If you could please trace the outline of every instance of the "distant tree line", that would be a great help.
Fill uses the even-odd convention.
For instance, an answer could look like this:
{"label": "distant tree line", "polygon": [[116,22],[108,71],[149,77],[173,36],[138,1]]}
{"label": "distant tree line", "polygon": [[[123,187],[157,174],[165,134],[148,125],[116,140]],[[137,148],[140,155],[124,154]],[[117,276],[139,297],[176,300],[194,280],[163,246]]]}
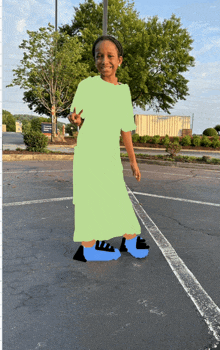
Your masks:
{"label": "distant tree line", "polygon": [[[12,114],[8,111],[3,109],[2,114],[2,124],[6,124],[6,130],[9,132],[14,132],[16,131],[15,122],[18,121],[22,122],[22,133],[26,133],[32,130],[35,131],[41,131],[41,124],[42,122],[46,122],[51,123],[51,117],[46,118],[44,117],[37,117],[32,115],[24,114]],[[65,125],[65,130],[71,137],[73,134],[73,132],[77,131],[77,127],[72,125],[73,124],[66,124],[58,121],[57,123],[59,132],[62,132],[62,126]]]}

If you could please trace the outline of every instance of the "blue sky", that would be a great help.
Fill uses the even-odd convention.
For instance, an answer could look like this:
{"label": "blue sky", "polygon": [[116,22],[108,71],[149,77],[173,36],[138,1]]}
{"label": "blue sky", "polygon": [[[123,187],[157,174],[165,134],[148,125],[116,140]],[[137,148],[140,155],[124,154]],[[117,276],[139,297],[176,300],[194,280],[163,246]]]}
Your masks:
{"label": "blue sky", "polygon": [[[189,53],[195,57],[195,67],[190,68],[184,75],[189,81],[188,85],[190,94],[185,101],[179,101],[171,111],[171,115],[192,116],[194,113],[193,133],[201,134],[206,127],[213,127],[220,122],[220,1],[206,1],[200,0],[196,1],[184,0],[172,1],[153,0],[155,1],[137,0],[134,3],[134,7],[139,13],[139,17],[147,19],[147,17],[157,15],[161,21],[170,18],[173,13],[181,19],[182,27],[187,29],[194,41],[193,45],[193,50]],[[12,69],[16,68],[23,56],[22,51],[18,47],[23,39],[28,39],[27,30],[36,31],[41,27],[46,27],[49,22],[54,25],[55,7],[55,0],[7,0],[3,4],[3,108],[9,111],[13,114],[25,113],[35,115],[22,100],[23,94],[23,90],[18,87],[8,88],[4,87],[11,82],[13,77]],[[80,2],[63,0],[58,0],[58,26],[68,23],[70,24],[74,14],[73,6],[78,6]],[[144,114],[151,114],[166,115],[162,112],[156,113],[152,110],[146,111],[136,108],[133,113]],[[60,121],[66,122],[66,119],[59,118]],[[101,1],[94,1],[98,4]]]}

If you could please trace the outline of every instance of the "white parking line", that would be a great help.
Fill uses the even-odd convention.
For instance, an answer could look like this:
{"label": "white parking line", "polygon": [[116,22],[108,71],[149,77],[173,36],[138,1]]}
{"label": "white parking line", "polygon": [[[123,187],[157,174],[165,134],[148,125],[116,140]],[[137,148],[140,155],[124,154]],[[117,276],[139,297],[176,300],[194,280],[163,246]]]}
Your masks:
{"label": "white parking line", "polygon": [[62,198],[54,198],[46,199],[36,200],[28,201],[18,202],[8,203],[4,203],[3,206],[15,206],[20,205],[35,204],[42,203],[53,202],[69,200],[73,199],[73,197],[64,197]]}
{"label": "white parking line", "polygon": [[[220,204],[206,202],[191,200],[180,198],[178,198],[163,196],[152,194],[147,193],[139,192],[134,191],[133,193],[139,195],[141,195],[153,197],[167,199],[180,201],[193,203],[205,205],[214,206],[220,207]],[[3,206],[14,206],[21,205],[34,204],[41,203],[52,202],[68,200],[72,200],[74,198],[72,197],[62,197],[60,198],[56,198],[44,199],[27,201],[17,202],[8,203],[4,203]]]}
{"label": "white parking line", "polygon": [[186,199],[180,198],[171,197],[158,195],[146,193],[133,191],[135,192],[132,192],[135,194],[147,196],[160,198],[174,200],[180,201],[193,203],[205,205],[215,206],[220,207],[220,204],[216,203],[205,202],[193,200]]}
{"label": "white parking line", "polygon": [[28,171],[15,171],[3,172],[3,174],[15,174],[15,175],[19,173],[37,173],[52,172],[69,172],[74,170],[70,169],[72,170],[60,170],[56,169],[58,170],[48,170],[40,171],[36,170]]}
{"label": "white parking line", "polygon": [[139,202],[130,189],[126,186],[131,201],[134,209],[138,216],[161,251],[181,285],[182,285],[187,294],[191,299],[203,318],[206,323],[207,323],[209,330],[213,332],[213,334],[218,342],[220,339],[220,310],[219,308],[205,291],[192,273],[187,267],[181,258],[177,254],[172,246],[159,229],[147,214],[140,204]]}

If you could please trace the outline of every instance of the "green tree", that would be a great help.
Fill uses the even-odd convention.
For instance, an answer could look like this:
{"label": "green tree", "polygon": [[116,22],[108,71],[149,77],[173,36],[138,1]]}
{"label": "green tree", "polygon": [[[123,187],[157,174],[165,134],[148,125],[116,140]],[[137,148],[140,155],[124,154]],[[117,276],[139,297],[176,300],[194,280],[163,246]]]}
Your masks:
{"label": "green tree", "polygon": [[[23,57],[18,68],[13,70],[15,77],[12,82],[8,87],[18,85],[25,90],[23,100],[28,103],[29,108],[40,114],[51,115],[53,110],[55,123],[57,117],[62,115],[66,111],[68,115],[74,94],[80,81],[84,78],[88,76],[88,64],[80,62],[81,58],[82,46],[77,37],[71,37],[65,33],[59,33],[55,31],[53,26],[49,23],[47,28],[41,28],[37,31],[27,31],[30,40],[24,40],[19,47],[24,50]],[[55,133],[55,125],[53,125],[53,136]]]}
{"label": "green tree", "polygon": [[[108,0],[108,34],[117,38],[122,44],[124,51],[124,57],[122,65],[118,68],[117,73],[118,80],[129,85],[131,92],[133,103],[144,110],[146,105],[150,108],[156,109],[157,113],[160,109],[168,113],[178,100],[185,100],[187,95],[189,95],[187,86],[188,80],[183,77],[182,73],[188,71],[189,67],[193,67],[195,59],[189,55],[193,41],[186,29],[181,28],[181,24],[180,19],[173,14],[170,19],[166,19],[161,23],[156,16],[146,21],[138,18],[138,13],[133,8],[134,2],[126,4],[125,0]],[[70,36],[77,37],[83,45],[83,49],[81,62],[88,62],[90,75],[96,75],[97,71],[92,54],[92,47],[95,40],[102,35],[103,2],[97,4],[92,0],[87,0],[78,7],[74,7],[75,11],[75,15],[71,25],[67,24],[59,28],[60,32],[67,32]]]}
{"label": "green tree", "polygon": [[6,124],[6,131],[13,132],[17,131],[16,130],[15,121],[16,123],[16,118],[14,118],[14,117],[10,112],[6,110],[2,110],[2,124]]}
{"label": "green tree", "polygon": [[214,128],[218,133],[219,136],[220,134],[220,125],[216,125]]}
{"label": "green tree", "polygon": [[41,132],[41,124],[42,122],[46,122],[51,123],[51,118],[37,117],[36,117],[32,119],[31,122],[31,128],[33,131],[37,131]]}

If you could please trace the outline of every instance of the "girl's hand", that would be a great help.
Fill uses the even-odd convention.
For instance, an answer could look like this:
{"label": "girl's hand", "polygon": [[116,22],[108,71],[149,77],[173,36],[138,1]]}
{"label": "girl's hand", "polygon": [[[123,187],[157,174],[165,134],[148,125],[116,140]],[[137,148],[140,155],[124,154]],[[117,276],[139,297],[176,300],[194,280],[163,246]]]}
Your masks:
{"label": "girl's hand", "polygon": [[138,166],[136,161],[134,162],[130,162],[131,168],[133,172],[133,174],[139,183],[141,179],[141,174]]}
{"label": "girl's hand", "polygon": [[77,125],[78,126],[80,126],[82,121],[81,116],[81,115],[83,111],[82,109],[79,113],[80,114],[76,114],[76,109],[75,107],[73,113],[69,114],[68,118],[70,122]]}

